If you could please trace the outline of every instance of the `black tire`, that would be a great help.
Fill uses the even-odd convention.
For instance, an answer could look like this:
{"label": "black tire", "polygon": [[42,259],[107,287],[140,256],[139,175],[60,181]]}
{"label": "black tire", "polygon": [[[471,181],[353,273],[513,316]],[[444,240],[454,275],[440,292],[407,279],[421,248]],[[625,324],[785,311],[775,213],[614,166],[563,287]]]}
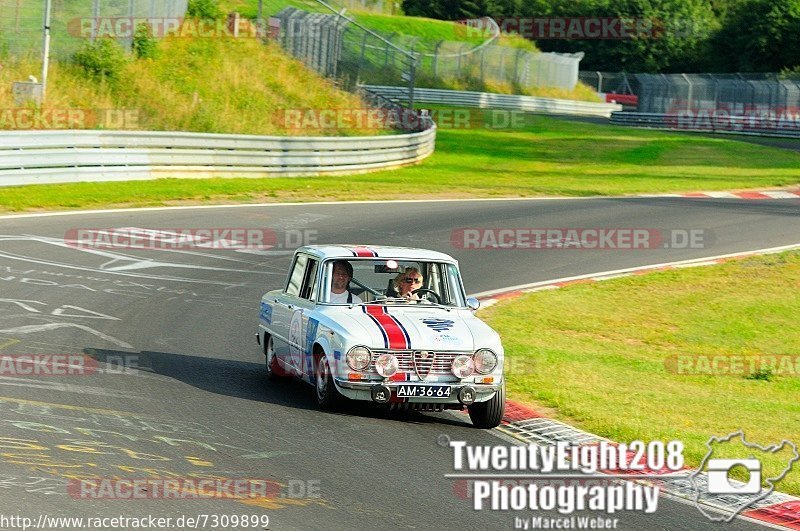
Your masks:
{"label": "black tire", "polygon": [[340,394],[334,383],[330,368],[326,354],[323,353],[317,360],[315,371],[315,394],[319,408],[325,411],[335,411],[339,409],[344,401],[344,397]]}
{"label": "black tire", "polygon": [[505,404],[505,382],[500,389],[490,400],[484,402],[476,403],[468,407],[469,415],[474,427],[481,429],[491,429],[497,427],[501,422],[504,414]]}
{"label": "black tire", "polygon": [[272,337],[268,335],[265,335],[264,342],[265,366],[265,370],[268,381],[277,381],[286,379],[285,371],[282,369],[278,363],[277,358],[274,354],[274,343]]}

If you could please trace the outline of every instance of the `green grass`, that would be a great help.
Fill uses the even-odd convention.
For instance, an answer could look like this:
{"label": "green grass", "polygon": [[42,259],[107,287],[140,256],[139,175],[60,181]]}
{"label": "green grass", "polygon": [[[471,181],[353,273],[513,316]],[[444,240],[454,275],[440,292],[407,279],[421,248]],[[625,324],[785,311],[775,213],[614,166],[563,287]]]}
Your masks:
{"label": "green grass", "polygon": [[[468,42],[476,45],[485,41],[488,36],[476,34],[476,31],[469,32],[465,25],[447,21],[426,18],[397,15],[387,15],[356,11],[348,11],[347,15],[354,18],[368,28],[385,36],[396,35],[397,43],[402,45],[417,40],[416,51],[430,51],[438,41]],[[286,7],[294,7],[312,12],[331,13],[314,0],[263,0],[263,10],[265,17],[276,14]],[[258,0],[224,0],[221,4],[225,12],[237,11],[247,18],[256,18],[258,9]],[[535,51],[536,47],[533,42],[515,35],[502,36],[501,44]]]}
{"label": "green grass", "polygon": [[[400,16],[361,13],[356,15],[356,19],[367,27],[384,35],[395,34],[406,37],[405,42],[410,36],[418,39],[415,50],[420,51],[432,51],[438,41],[445,41],[466,42],[475,45],[485,42],[489,36],[468,29],[466,25],[457,23],[420,17]],[[537,51],[534,43],[517,35],[503,35],[498,43],[504,45],[533,51]]]}
{"label": "green grass", "polygon": [[[268,17],[274,15],[287,7],[293,7],[311,12],[329,13],[330,11],[326,9],[318,3],[311,0],[263,0],[263,16]],[[258,12],[258,0],[223,0],[219,2],[222,10],[227,13],[236,11],[247,18],[256,19]]]}
{"label": "green grass", "polygon": [[[770,377],[681,375],[667,369],[666,358],[677,355],[793,355],[800,359],[800,253],[796,252],[739,261],[711,267],[657,273],[530,294],[514,301],[502,302],[480,313],[502,335],[509,364],[508,382],[510,398],[546,407],[557,417],[593,433],[619,441],[681,439],[686,445],[687,465],[698,465],[707,450],[704,444],[711,435],[721,436],[742,428],[749,439],[762,445],[788,439],[800,445],[800,372]],[[777,489],[800,495],[800,469],[796,465],[794,471]],[[789,457],[784,453],[765,461],[765,478]]]}
{"label": "green grass", "polygon": [[[119,82],[105,83],[87,78],[84,70],[67,62],[58,62],[51,65],[46,109],[130,109],[136,111],[139,121],[125,126],[130,129],[276,135],[302,134],[325,135],[375,134],[375,132],[340,127],[311,132],[286,128],[281,109],[361,109],[366,105],[356,96],[334,87],[331,83],[286,54],[276,43],[262,44],[255,39],[213,39],[172,37],[159,41],[157,59],[131,60],[121,65]],[[24,78],[37,67],[36,61],[4,61],[0,74],[0,109],[15,108],[11,89],[13,81]],[[7,128],[0,117],[0,129]]]}
{"label": "green grass", "polygon": [[799,184],[800,154],[726,139],[572,122],[549,117],[526,115],[528,126],[522,130],[450,129],[442,122],[435,154],[420,165],[397,170],[347,176],[259,179],[164,180],[116,183],[89,183],[0,188],[0,208],[7,211],[120,206],[146,206],[190,202],[225,202],[351,200],[407,198],[527,197],[542,196],[586,196],[771,187]]}

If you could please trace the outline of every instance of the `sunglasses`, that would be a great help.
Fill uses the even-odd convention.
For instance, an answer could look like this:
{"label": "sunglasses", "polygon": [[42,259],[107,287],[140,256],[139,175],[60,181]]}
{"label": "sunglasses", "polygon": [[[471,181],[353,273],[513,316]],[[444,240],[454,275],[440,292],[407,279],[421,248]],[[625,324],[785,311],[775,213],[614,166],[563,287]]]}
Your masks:
{"label": "sunglasses", "polygon": [[406,278],[404,282],[409,284],[416,283],[422,283],[422,279],[420,278],[413,278],[415,279],[410,278]]}

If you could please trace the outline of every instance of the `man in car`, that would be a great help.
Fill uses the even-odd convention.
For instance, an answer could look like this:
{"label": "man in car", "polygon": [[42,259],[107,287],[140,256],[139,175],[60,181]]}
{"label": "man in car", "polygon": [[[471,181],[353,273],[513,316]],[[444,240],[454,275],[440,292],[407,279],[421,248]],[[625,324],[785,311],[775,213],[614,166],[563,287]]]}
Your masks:
{"label": "man in car", "polygon": [[342,260],[336,260],[333,264],[331,291],[329,302],[335,304],[359,304],[363,300],[349,291],[349,283],[353,276],[353,267],[348,261]]}

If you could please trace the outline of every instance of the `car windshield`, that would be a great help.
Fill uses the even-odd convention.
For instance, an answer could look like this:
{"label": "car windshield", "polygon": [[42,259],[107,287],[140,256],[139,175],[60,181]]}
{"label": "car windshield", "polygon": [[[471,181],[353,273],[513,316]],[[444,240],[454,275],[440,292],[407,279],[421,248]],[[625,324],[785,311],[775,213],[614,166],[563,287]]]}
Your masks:
{"label": "car windshield", "polygon": [[465,298],[458,268],[453,263],[392,259],[342,259],[326,261],[324,265],[322,283],[323,289],[321,303],[334,304],[384,303],[389,304],[438,304],[451,307],[465,307]]}

